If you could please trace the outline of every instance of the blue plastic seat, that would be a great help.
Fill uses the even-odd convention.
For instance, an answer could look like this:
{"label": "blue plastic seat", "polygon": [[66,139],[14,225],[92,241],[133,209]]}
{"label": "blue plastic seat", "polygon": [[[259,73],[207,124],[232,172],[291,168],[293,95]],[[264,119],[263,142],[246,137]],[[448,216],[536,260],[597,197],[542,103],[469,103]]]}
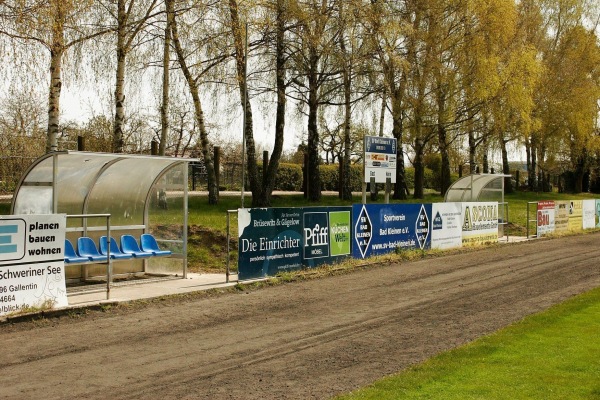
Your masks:
{"label": "blue plastic seat", "polygon": [[64,261],[67,263],[81,263],[89,261],[90,260],[86,257],[82,257],[77,254],[70,240],[66,239],[65,240],[65,250],[64,254],[65,256]]}
{"label": "blue plastic seat", "polygon": [[[130,254],[126,254],[121,251],[114,238],[112,236],[110,239],[110,255],[111,259],[119,260],[120,259],[131,259],[133,256]],[[101,236],[99,240],[99,252],[106,257],[107,251],[107,236]]]}
{"label": "blue plastic seat", "polygon": [[91,238],[87,237],[79,237],[77,242],[78,252],[81,257],[87,257],[89,261],[106,261],[107,259],[106,255],[100,254],[97,248],[95,242]]}
{"label": "blue plastic seat", "polygon": [[172,252],[168,250],[161,250],[158,245],[156,239],[150,234],[142,234],[140,239],[141,251],[152,252],[154,256],[167,256],[172,254]]}
{"label": "blue plastic seat", "polygon": [[122,235],[121,238],[121,251],[126,254],[130,254],[136,258],[144,258],[153,256],[153,252],[148,252],[141,250],[136,239],[131,235]]}

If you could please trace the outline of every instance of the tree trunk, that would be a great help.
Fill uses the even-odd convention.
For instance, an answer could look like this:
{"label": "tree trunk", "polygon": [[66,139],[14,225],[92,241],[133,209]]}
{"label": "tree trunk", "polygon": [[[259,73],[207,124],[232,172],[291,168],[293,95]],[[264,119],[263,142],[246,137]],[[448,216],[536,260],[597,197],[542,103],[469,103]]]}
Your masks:
{"label": "tree trunk", "polygon": [[441,159],[440,184],[440,192],[443,197],[450,186],[451,177],[450,164],[448,152],[448,142],[446,124],[446,95],[441,83],[438,79],[437,99],[438,111],[438,142]]}
{"label": "tree trunk", "polygon": [[393,135],[397,140],[397,157],[396,180],[394,190],[393,199],[398,200],[406,200],[409,195],[409,191],[405,177],[405,173],[403,147],[403,120],[402,97],[402,93],[400,89],[390,91],[391,96],[393,125],[392,131]]}
{"label": "tree trunk", "polygon": [[124,92],[125,70],[125,63],[127,54],[126,43],[126,21],[125,0],[118,0],[118,7],[117,48],[117,58],[115,96],[115,117],[113,129],[113,141],[112,148],[113,152],[118,153],[123,152],[124,143],[123,138],[123,127],[125,115],[124,107],[125,97]]}
{"label": "tree trunk", "polygon": [[584,189],[584,177],[588,169],[587,160],[587,152],[584,150],[582,155],[576,156],[576,163],[574,173],[574,194],[582,193]]}
{"label": "tree trunk", "polygon": [[285,6],[285,0],[277,0],[276,9],[276,80],[277,100],[276,111],[275,134],[275,143],[266,173],[265,182],[260,203],[263,206],[271,206],[271,197],[277,176],[279,164],[283,149],[286,105],[286,68],[285,45],[284,39],[286,15]]}
{"label": "tree trunk", "polygon": [[175,15],[172,22],[172,37],[179,63],[192,95],[195,112],[195,117],[200,133],[200,143],[207,175],[208,189],[208,200],[209,204],[217,204],[219,199],[219,193],[216,181],[216,176],[211,153],[209,147],[209,141],[207,132],[197,84],[192,75],[187,65],[182,47],[179,39],[177,25]]}
{"label": "tree trunk", "polygon": [[165,0],[166,15],[165,38],[163,46],[163,74],[162,97],[162,102],[160,111],[161,119],[161,129],[158,153],[162,156],[164,156],[166,151],[166,145],[169,129],[169,98],[170,76],[170,58],[171,36],[171,24],[173,16],[173,0]]}
{"label": "tree trunk", "polygon": [[352,67],[351,60],[348,59],[345,42],[345,34],[340,34],[340,46],[343,58],[344,58],[344,65],[342,69],[344,96],[344,125],[343,148],[343,152],[344,156],[341,158],[340,169],[340,174],[342,178],[341,185],[339,188],[339,194],[341,199],[346,200],[352,200],[352,195],[350,181],[350,145],[351,123],[351,100],[352,78]]}
{"label": "tree trunk", "polygon": [[414,167],[415,171],[414,182],[414,190],[413,199],[424,199],[424,167],[423,156],[424,146],[422,141],[417,134],[417,138],[415,141],[415,148]]}
{"label": "tree trunk", "polygon": [[[510,175],[510,168],[508,158],[507,146],[506,145],[507,141],[503,139],[502,135],[498,138],[500,139],[502,159],[502,172],[506,175]],[[510,176],[506,176],[508,177],[504,177],[504,189],[505,193],[513,193],[512,181]]]}
{"label": "tree trunk", "polygon": [[529,190],[533,191],[537,191],[537,183],[536,185],[537,179],[537,142],[536,138],[532,135],[531,144],[531,159],[530,168],[528,171],[528,184]]}
{"label": "tree trunk", "polygon": [[447,136],[447,132],[446,128],[444,124],[438,124],[438,134],[439,148],[441,156],[440,186],[440,192],[443,197],[450,186],[451,182],[451,173],[449,157],[448,151]]}
{"label": "tree trunk", "polygon": [[319,136],[317,124],[318,116],[318,84],[317,80],[318,56],[317,51],[312,45],[309,50],[309,56],[310,68],[308,76],[309,88],[309,94],[308,105],[309,109],[308,120],[308,141],[307,145],[308,151],[308,174],[310,178],[308,184],[309,200],[315,202],[321,200],[321,184],[319,164],[320,164],[319,149]]}
{"label": "tree trunk", "polygon": [[475,138],[475,134],[473,126],[473,122],[470,118],[467,122],[468,126],[467,128],[468,132],[469,159],[469,175],[475,174],[476,168],[476,163],[475,161],[476,157],[476,153],[477,143]]}
{"label": "tree trunk", "polygon": [[58,139],[60,109],[60,99],[62,83],[61,73],[62,67],[62,58],[64,51],[64,14],[61,2],[55,2],[54,26],[52,42],[50,66],[50,82],[48,104],[48,126],[46,148],[47,152],[58,150],[57,137]]}
{"label": "tree trunk", "polygon": [[[526,161],[526,166],[528,174],[528,176],[531,172],[531,138],[529,138],[525,141]],[[520,182],[517,181],[517,185],[520,185]],[[528,185],[529,187],[529,182]]]}
{"label": "tree trunk", "polygon": [[237,0],[229,0],[230,15],[231,19],[235,51],[236,68],[242,108],[245,113],[245,120],[244,133],[246,144],[247,166],[248,178],[252,195],[252,207],[265,206],[260,202],[263,198],[262,192],[263,190],[262,180],[258,170],[258,165],[256,157],[256,151],[253,133],[253,121],[251,105],[248,96],[247,83],[246,58],[244,41],[242,37],[242,31],[239,19]]}
{"label": "tree trunk", "polygon": [[483,144],[482,166],[483,171],[481,171],[485,174],[489,173],[489,161],[488,154],[489,152],[488,143],[487,139],[484,139]]}

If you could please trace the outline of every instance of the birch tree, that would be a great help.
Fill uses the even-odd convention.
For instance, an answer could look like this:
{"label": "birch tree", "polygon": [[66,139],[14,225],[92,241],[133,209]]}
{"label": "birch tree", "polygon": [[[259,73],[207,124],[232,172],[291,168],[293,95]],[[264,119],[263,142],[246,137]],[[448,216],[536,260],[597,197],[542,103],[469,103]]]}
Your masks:
{"label": "birch tree", "polygon": [[[204,76],[214,67],[225,60],[228,56],[219,51],[215,57],[211,59],[202,59],[202,56],[208,55],[204,52],[196,53],[192,52],[189,48],[185,48],[180,37],[179,28],[179,23],[185,16],[185,12],[190,10],[177,10],[169,8],[168,13],[172,13],[173,17],[171,28],[173,42],[176,52],[179,65],[188,85],[193,102],[196,122],[200,135],[199,147],[202,153],[207,173],[208,195],[208,200],[209,204],[217,204],[219,199],[219,190],[217,186],[216,173],[210,149],[210,141],[208,131],[206,127],[205,118],[200,93],[200,85]],[[196,11],[203,13],[208,13],[208,9],[204,8]],[[169,1],[169,7],[174,7],[173,3]],[[196,69],[192,71],[192,65],[196,65]],[[211,40],[219,40],[219,38],[212,37]],[[192,58],[200,56],[200,60]],[[194,61],[198,61],[197,65]]]}
{"label": "birch tree", "polygon": [[[31,3],[27,2],[7,0],[0,3],[0,13],[3,17],[0,23],[0,34],[10,39],[15,45],[40,46],[49,54],[48,122],[47,131],[46,152],[58,150],[57,140],[60,120],[60,99],[63,80],[62,73],[64,56],[68,50],[85,42],[90,39],[108,33],[109,29],[88,28],[95,25],[92,20],[96,14],[91,12],[96,3],[89,0],[80,1],[68,0],[48,0]],[[34,59],[31,52],[24,55],[33,58],[21,61],[28,63]]]}

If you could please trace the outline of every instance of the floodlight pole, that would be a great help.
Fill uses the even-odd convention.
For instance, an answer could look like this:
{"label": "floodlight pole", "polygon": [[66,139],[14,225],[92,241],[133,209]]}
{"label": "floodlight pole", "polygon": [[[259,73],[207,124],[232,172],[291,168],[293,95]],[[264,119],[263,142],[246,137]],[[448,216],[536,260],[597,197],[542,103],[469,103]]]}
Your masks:
{"label": "floodlight pole", "polygon": [[244,65],[243,88],[243,115],[242,138],[242,166],[241,199],[241,208],[245,208],[244,204],[245,186],[245,169],[246,147],[246,141],[245,137],[246,127],[246,118],[248,98],[247,75],[247,66],[248,44],[248,24],[246,21],[245,26],[245,37],[244,60]]}

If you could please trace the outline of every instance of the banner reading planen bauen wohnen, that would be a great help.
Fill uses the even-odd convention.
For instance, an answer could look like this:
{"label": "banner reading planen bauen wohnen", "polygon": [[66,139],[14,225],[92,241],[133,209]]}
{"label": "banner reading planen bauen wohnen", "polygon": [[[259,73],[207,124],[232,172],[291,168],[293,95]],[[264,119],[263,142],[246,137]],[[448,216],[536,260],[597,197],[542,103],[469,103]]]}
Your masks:
{"label": "banner reading planen bauen wohnen", "polygon": [[64,246],[65,240],[66,218],[65,214],[54,214],[52,215],[13,215],[0,217],[0,315],[13,313],[25,309],[45,307],[63,307],[68,305],[66,291],[64,267]]}

